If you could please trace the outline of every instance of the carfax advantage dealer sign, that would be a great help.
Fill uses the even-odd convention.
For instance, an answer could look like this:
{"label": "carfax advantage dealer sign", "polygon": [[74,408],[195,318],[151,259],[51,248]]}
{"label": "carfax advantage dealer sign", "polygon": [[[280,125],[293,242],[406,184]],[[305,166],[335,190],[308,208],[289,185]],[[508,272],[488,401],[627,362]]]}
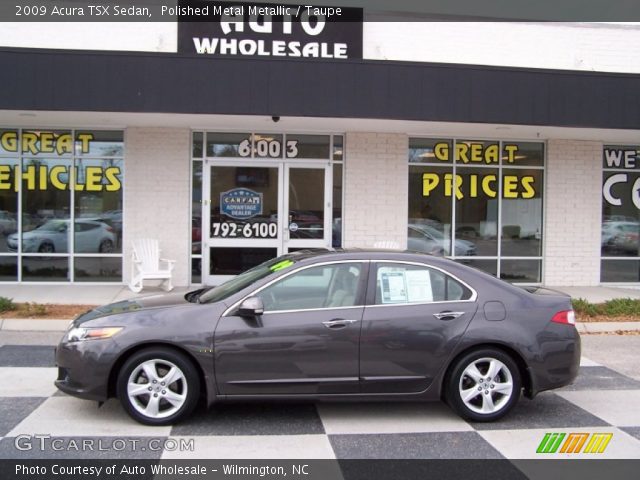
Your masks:
{"label": "carfax advantage dealer sign", "polygon": [[362,28],[363,14],[362,9],[324,6],[221,2],[201,0],[181,0],[175,8],[178,19],[178,52],[184,54],[223,57],[235,57],[252,56],[274,58],[343,59],[362,58]]}

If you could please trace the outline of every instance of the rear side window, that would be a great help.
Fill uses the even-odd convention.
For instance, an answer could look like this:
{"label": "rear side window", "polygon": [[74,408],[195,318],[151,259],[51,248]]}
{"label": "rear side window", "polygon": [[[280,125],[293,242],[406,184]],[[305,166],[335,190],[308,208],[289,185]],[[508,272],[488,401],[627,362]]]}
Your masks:
{"label": "rear side window", "polygon": [[471,298],[472,293],[467,287],[441,271],[424,266],[386,263],[381,263],[376,266],[376,284],[375,305],[423,303],[466,300]]}

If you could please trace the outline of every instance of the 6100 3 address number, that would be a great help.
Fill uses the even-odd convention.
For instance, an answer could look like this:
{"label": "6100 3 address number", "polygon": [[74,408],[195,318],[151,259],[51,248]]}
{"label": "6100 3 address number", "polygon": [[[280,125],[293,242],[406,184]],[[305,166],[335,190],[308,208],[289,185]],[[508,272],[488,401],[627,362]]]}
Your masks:
{"label": "6100 3 address number", "polygon": [[241,224],[230,222],[218,223],[212,223],[212,237],[221,238],[277,238],[277,223],[249,223]]}

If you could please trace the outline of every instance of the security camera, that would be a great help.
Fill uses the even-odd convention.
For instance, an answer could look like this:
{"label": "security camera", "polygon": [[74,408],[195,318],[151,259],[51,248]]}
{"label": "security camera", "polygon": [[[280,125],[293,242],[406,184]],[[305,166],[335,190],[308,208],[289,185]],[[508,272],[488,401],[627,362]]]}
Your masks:
{"label": "security camera", "polygon": [[276,123],[280,121],[280,116],[278,116],[274,115],[273,117],[272,115],[272,119],[274,123]]}

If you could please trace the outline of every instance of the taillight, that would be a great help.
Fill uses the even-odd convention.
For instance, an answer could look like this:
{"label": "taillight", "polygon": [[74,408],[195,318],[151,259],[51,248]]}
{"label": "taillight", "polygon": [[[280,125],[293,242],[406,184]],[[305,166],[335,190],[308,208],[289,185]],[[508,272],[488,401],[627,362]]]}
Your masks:
{"label": "taillight", "polygon": [[552,317],[551,321],[557,323],[571,325],[575,325],[575,312],[572,310],[566,310],[564,311],[559,311]]}
{"label": "taillight", "polygon": [[112,227],[110,226],[106,226],[105,229],[110,232],[113,232],[114,231]]}

